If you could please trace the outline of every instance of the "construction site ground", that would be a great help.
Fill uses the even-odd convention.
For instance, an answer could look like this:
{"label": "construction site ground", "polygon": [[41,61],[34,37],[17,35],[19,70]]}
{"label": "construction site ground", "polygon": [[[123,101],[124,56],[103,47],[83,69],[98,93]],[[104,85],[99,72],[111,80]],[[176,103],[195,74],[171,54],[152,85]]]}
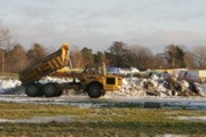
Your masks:
{"label": "construction site ground", "polygon": [[[0,101],[9,102],[19,103],[38,104],[52,104],[69,105],[73,105],[81,107],[93,107],[93,108],[102,106],[103,105],[107,105],[112,107],[112,105],[124,104],[129,105],[135,107],[143,107],[148,104],[155,108],[155,105],[153,106],[151,104],[157,104],[157,107],[161,108],[180,109],[198,109],[203,110],[201,109],[206,109],[206,97],[176,97],[178,96],[170,97],[158,97],[154,96],[134,97],[115,97],[107,96],[107,95],[97,99],[94,99],[90,98],[86,95],[70,95],[72,96],[67,95],[63,95],[59,97],[45,98],[47,97],[38,97],[32,98],[23,94],[21,95],[1,95],[0,97]],[[151,106],[145,106],[149,108]]]}

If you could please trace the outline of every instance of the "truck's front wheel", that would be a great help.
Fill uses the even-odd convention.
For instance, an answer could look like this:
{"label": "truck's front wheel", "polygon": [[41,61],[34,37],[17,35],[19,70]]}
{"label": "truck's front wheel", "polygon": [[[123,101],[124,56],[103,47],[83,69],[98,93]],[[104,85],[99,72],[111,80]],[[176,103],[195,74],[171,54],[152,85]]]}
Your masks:
{"label": "truck's front wheel", "polygon": [[51,83],[49,83],[43,86],[43,92],[46,97],[54,97],[55,96],[57,92],[57,88],[55,84]]}
{"label": "truck's front wheel", "polygon": [[32,83],[33,84],[26,85],[25,89],[25,93],[30,97],[36,97],[40,95],[40,86],[38,84]]}
{"label": "truck's front wheel", "polygon": [[102,88],[101,84],[97,83],[93,83],[89,84],[87,88],[87,92],[89,96],[89,97],[94,98],[99,98],[102,94]]}

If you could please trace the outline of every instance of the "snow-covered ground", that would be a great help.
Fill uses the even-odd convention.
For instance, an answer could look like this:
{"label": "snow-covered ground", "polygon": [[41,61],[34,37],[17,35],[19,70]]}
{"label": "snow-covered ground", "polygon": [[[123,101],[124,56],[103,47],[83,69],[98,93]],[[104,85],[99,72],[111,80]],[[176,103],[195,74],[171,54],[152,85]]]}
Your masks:
{"label": "snow-covered ground", "polygon": [[3,93],[10,89],[17,87],[21,85],[21,81],[17,80],[0,80],[0,93]]}

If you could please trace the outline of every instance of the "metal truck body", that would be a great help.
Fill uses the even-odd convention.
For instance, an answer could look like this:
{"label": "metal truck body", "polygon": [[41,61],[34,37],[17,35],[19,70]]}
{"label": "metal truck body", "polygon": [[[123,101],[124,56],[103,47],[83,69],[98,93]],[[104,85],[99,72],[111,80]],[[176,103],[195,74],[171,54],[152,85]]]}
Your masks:
{"label": "metal truck body", "polygon": [[[113,75],[109,75],[104,72],[97,71],[88,67],[86,67],[84,71],[80,73],[76,73],[72,72],[73,82],[64,83],[60,84],[56,83],[51,83],[43,84],[39,83],[39,80],[43,77],[55,72],[59,69],[63,68],[63,67],[71,65],[71,62],[69,54],[69,45],[65,43],[65,44],[62,45],[60,49],[55,52],[44,58],[40,61],[30,66],[24,70],[20,73],[19,72],[19,77],[22,83],[25,87],[25,93],[29,96],[33,97],[40,96],[44,96],[48,97],[59,96],[61,95],[64,89],[70,89],[86,91],[91,98],[97,98],[104,94],[106,90],[107,91],[117,90],[121,88],[122,82],[122,78],[119,76]],[[78,79],[79,82],[76,82],[75,79]]]}

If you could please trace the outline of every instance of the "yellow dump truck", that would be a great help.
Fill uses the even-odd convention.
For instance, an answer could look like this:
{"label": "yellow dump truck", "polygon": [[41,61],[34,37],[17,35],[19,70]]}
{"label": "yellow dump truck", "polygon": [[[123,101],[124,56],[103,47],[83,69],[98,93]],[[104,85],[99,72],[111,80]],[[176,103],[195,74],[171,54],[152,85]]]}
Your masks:
{"label": "yellow dump truck", "polygon": [[[42,78],[49,75],[66,66],[70,66],[71,68],[71,62],[69,52],[69,45],[66,43],[62,45],[60,49],[55,52],[44,58],[40,61],[30,66],[21,72],[19,74],[20,82],[21,80],[23,86],[25,86],[25,92],[28,96],[32,97],[43,96],[49,97],[60,96],[65,89],[72,89],[80,91],[87,92],[90,97],[93,98],[97,98],[101,96],[102,95],[104,95],[105,91],[111,91],[120,89],[122,85],[122,78],[119,76],[109,74],[105,73],[104,69],[98,70],[95,69],[90,67],[86,67],[83,72],[79,73],[76,73],[72,72],[72,74],[73,82],[63,83],[55,83],[51,82],[49,83],[43,84],[38,81],[42,79]],[[76,79],[78,79],[78,82],[76,82]]]}

